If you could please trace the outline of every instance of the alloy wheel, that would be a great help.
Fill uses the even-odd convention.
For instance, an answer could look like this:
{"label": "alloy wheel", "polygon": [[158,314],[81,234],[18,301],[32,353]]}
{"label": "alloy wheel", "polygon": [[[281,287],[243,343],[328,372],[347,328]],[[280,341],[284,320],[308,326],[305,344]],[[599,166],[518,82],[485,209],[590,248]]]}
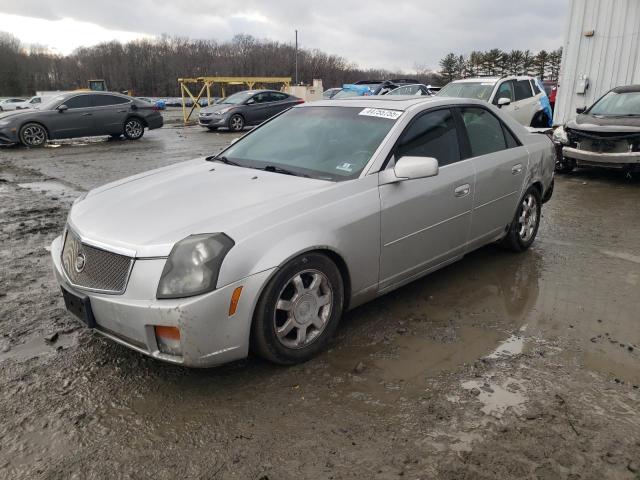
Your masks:
{"label": "alloy wheel", "polygon": [[243,119],[239,116],[236,115],[231,118],[230,123],[230,128],[235,131],[240,131],[243,127]]}
{"label": "alloy wheel", "polygon": [[137,120],[129,120],[125,125],[125,132],[129,138],[138,138],[142,135],[144,128],[141,123]]}
{"label": "alloy wheel", "polygon": [[317,339],[323,332],[330,318],[333,301],[333,292],[330,282],[325,274],[317,270],[305,270],[294,275],[284,286],[277,298],[273,321],[277,339],[283,346],[293,349],[299,349],[307,346]]}
{"label": "alloy wheel", "polygon": [[39,146],[43,144],[46,140],[46,133],[43,127],[36,125],[27,125],[22,132],[22,138],[27,145],[32,146]]}
{"label": "alloy wheel", "polygon": [[523,242],[528,242],[534,234],[536,230],[538,219],[538,206],[536,198],[532,193],[528,193],[522,200],[521,209],[521,213],[518,219],[518,234]]}

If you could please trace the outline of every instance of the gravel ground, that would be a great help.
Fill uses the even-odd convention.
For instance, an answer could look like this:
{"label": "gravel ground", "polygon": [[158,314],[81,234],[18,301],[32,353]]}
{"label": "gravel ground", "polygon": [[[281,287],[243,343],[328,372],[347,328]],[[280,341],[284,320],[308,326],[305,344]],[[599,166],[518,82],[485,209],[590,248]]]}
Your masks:
{"label": "gravel ground", "polygon": [[156,362],[84,330],[65,309],[51,270],[48,245],[61,232],[71,200],[86,189],[138,172],[218,151],[236,135],[174,125],[148,133],[138,142],[97,139],[57,142],[44,149],[0,148],[0,478],[55,478],[340,479],[640,479],[640,234],[640,181],[609,172],[583,171],[557,178],[554,198],[545,207],[539,238],[527,253],[512,254],[490,245],[455,264],[347,314],[329,351],[304,365],[284,369],[253,359],[210,370],[189,370]]}

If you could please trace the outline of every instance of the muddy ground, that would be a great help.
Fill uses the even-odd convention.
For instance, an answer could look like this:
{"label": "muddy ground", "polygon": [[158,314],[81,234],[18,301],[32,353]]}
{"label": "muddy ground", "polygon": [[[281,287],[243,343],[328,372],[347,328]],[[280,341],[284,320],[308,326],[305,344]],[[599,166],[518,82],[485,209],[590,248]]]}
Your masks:
{"label": "muddy ground", "polygon": [[93,140],[58,143],[44,149],[1,148],[0,157],[0,478],[270,479],[640,479],[640,182],[615,173],[583,171],[557,178],[554,199],[546,205],[539,237],[527,253],[512,254],[490,245],[447,268],[347,314],[329,351],[304,365],[283,369],[255,359],[210,370],[190,370],[162,364],[112,343],[85,329],[66,311],[51,271],[48,244],[61,232],[71,200],[82,191],[130,174],[217,151],[235,135],[174,126],[147,133],[140,142]]}

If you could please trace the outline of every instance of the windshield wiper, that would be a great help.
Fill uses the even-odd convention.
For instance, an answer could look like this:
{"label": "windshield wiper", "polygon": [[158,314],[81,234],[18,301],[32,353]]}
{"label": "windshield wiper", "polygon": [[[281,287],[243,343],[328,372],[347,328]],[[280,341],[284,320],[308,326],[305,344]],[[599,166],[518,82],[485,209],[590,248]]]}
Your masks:
{"label": "windshield wiper", "polygon": [[230,165],[237,166],[241,166],[241,165],[234,161],[230,160],[225,156],[221,156],[215,155],[216,156],[212,156],[206,157],[207,162],[208,161],[218,161],[225,164]]}
{"label": "windshield wiper", "polygon": [[308,175],[301,173],[296,172],[272,165],[268,165],[264,167],[263,166],[263,170],[271,172],[289,175],[309,178],[309,175]]}

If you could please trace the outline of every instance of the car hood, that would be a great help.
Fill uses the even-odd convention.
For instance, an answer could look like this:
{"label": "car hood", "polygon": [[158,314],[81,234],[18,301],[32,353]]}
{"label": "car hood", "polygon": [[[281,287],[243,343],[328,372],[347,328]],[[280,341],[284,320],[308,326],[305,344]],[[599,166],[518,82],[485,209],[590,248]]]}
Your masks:
{"label": "car hood", "polygon": [[239,107],[239,105],[225,104],[216,104],[211,106],[203,107],[200,111],[200,113],[211,113],[222,110],[226,109]]}
{"label": "car hood", "polygon": [[579,114],[576,119],[568,122],[566,127],[570,129],[581,130],[591,132],[595,132],[612,133],[616,132],[625,133],[640,133],[640,117],[615,117],[597,116],[586,114]]}
{"label": "car hood", "polygon": [[234,228],[242,229],[249,224],[288,207],[317,192],[332,187],[336,183],[227,165],[202,159],[196,159],[124,179],[93,190],[83,199],[73,206],[68,219],[69,226],[90,244],[137,257],[158,257],[167,256],[176,242],[192,234],[222,232],[234,239]]}
{"label": "car hood", "polygon": [[6,111],[0,112],[0,120],[3,120],[14,117],[18,117],[30,114],[38,110],[32,109],[22,109],[18,110]]}

